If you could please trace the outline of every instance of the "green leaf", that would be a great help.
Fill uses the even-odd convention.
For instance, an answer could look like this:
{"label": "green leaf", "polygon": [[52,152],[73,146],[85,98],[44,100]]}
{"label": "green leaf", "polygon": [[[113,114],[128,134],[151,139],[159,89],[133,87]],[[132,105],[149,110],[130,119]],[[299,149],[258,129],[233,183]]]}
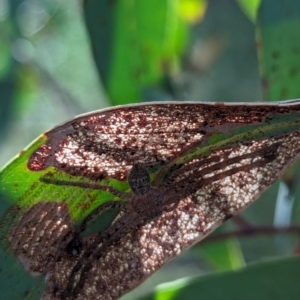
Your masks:
{"label": "green leaf", "polygon": [[[300,98],[300,86],[299,88],[300,72],[300,5],[299,1],[295,0],[277,1],[263,0],[259,12],[257,26],[257,45],[260,65],[262,85],[265,100],[277,101],[281,99]],[[299,171],[300,162],[298,161],[283,175],[283,179],[289,188],[291,194],[297,199],[295,192],[298,185]]]}
{"label": "green leaf", "polygon": [[177,69],[179,62],[179,56],[182,52],[186,44],[188,27],[179,15],[179,10],[177,6],[177,1],[157,0],[148,1],[144,0],[132,1],[122,0],[115,2],[109,2],[93,0],[86,0],[84,9],[87,28],[90,35],[96,64],[100,75],[103,81],[112,104],[125,104],[129,102],[141,102],[143,89],[161,85],[164,77]]}
{"label": "green leaf", "polygon": [[[227,240],[212,242],[214,243],[208,243],[200,244],[195,250],[199,252],[202,257],[214,267],[218,270],[232,270],[237,269],[245,265],[242,252],[239,243],[237,239],[225,239]],[[217,230],[218,233],[222,230]]]}
{"label": "green leaf", "polygon": [[263,90],[264,94],[264,99],[274,101],[282,99],[287,99],[298,98],[300,95],[300,88],[299,84],[300,76],[300,2],[296,0],[276,1],[268,0],[264,0],[261,5],[257,22],[257,36],[258,52],[259,56]]}
{"label": "green leaf", "polygon": [[243,10],[248,17],[254,22],[256,19],[257,14],[260,3],[264,0],[236,0]]}
{"label": "green leaf", "polygon": [[228,300],[236,299],[251,300],[256,299],[275,300],[298,299],[300,292],[300,287],[298,283],[298,279],[300,275],[300,258],[292,258],[264,261],[250,265],[246,268],[236,271],[219,273],[205,276],[198,277],[191,279],[183,279],[170,283],[160,285],[154,293],[146,297],[141,298],[141,300],[179,300],[183,299]]}

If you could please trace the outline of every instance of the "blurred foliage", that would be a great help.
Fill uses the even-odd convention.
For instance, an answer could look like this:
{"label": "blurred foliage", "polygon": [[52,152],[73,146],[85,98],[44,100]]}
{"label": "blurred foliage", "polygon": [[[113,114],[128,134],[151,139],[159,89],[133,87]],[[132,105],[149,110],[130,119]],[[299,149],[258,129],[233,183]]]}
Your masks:
{"label": "blurred foliage", "polygon": [[[228,239],[223,241],[217,241],[213,243],[207,243],[201,244],[200,243],[198,247],[194,247],[194,251],[197,251],[200,255],[202,257],[211,265],[217,270],[234,270],[244,266],[245,264],[243,253],[240,247],[239,243],[237,239]],[[226,225],[216,229],[215,233],[218,234],[225,231]]]}
{"label": "blurred foliage", "polygon": [[[276,2],[268,0],[264,0],[260,7],[257,22],[257,46],[262,84],[263,96],[265,100],[274,101],[285,99],[300,98],[300,88],[298,83],[300,74],[300,62],[299,58],[300,52],[300,36],[299,32],[300,16],[300,2],[296,0],[288,0]],[[299,201],[293,201],[300,198],[299,188],[298,190],[300,174],[300,161],[298,160],[282,177],[283,182],[280,186],[277,197],[273,224],[289,225],[293,219],[299,222]],[[286,237],[280,235],[276,240],[283,254],[286,250]],[[283,192],[286,188],[287,192]]]}
{"label": "blurred foliage", "polygon": [[179,0],[181,1],[155,0],[150,1],[146,0],[134,1],[120,0],[115,2],[111,1],[86,0],[84,5],[85,17],[93,48],[94,59],[112,104],[125,104],[129,102],[140,102],[142,98],[142,90],[147,87],[156,86],[163,86],[163,79],[167,74],[171,74],[177,71],[180,58],[186,45],[188,36],[188,26],[186,22],[194,22],[203,16],[206,5],[206,1]]}
{"label": "blurred foliage", "polygon": [[[2,165],[40,133],[76,114],[103,107],[109,103],[118,104],[155,100],[247,101],[261,101],[263,97],[260,87],[259,64],[262,78],[264,99],[275,100],[299,97],[298,77],[300,45],[299,26],[300,6],[297,0],[274,1],[270,0],[201,0],[105,1],[87,0],[83,1],[43,0],[0,0],[0,145]],[[276,256],[279,252],[275,237],[268,236],[221,242],[199,246],[163,268],[132,293],[124,298],[132,299],[149,291],[158,283],[187,276],[203,274],[215,269],[233,269],[263,257]],[[297,278],[298,259],[286,261],[271,262],[242,270],[238,273],[223,273],[212,277],[196,279],[197,285],[187,282],[183,284],[175,282],[172,288],[172,296],[187,286],[197,295],[203,295],[203,289],[211,287],[206,282],[211,280],[213,288],[226,291],[224,282],[241,279],[238,285],[228,285],[233,291],[235,286],[256,292],[257,287],[252,287],[252,279],[247,278],[247,271],[259,283],[267,273],[273,288],[281,286],[271,275],[284,274],[285,270],[295,271],[285,285],[291,296],[297,284],[292,279]],[[272,223],[278,184],[276,184],[242,215],[256,224]],[[296,239],[291,237],[286,240],[285,255],[291,255],[295,249]],[[259,65],[257,60],[255,44],[255,18],[261,2],[257,24]],[[299,205],[293,207],[294,218],[299,220]],[[289,177],[296,184],[298,177],[293,171]],[[170,296],[156,296],[156,299],[176,299]],[[236,228],[235,224],[229,220],[225,227]],[[36,282],[23,282],[28,288],[34,286]],[[262,280],[260,289],[264,289],[266,282]],[[299,188],[294,184],[296,198]],[[18,278],[10,284],[18,285]],[[187,297],[184,291],[179,298]],[[272,299],[276,299],[277,288]],[[266,267],[273,272],[266,273]]]}
{"label": "blurred foliage", "polygon": [[262,1],[263,0],[237,0],[237,1],[243,10],[250,19],[254,22],[256,19],[257,13],[260,5]]}
{"label": "blurred foliage", "polygon": [[286,258],[284,259],[272,260],[253,264],[234,272],[219,273],[214,275],[204,276],[188,279],[183,279],[172,283],[159,286],[153,294],[140,298],[143,300],[167,300],[194,299],[217,300],[229,300],[236,299],[251,300],[255,299],[274,300],[299,299],[300,289],[298,282],[300,272],[300,258]]}
{"label": "blurred foliage", "polygon": [[300,2],[296,0],[288,0],[275,2],[270,0],[265,0],[261,5],[257,27],[258,43],[258,51],[260,59],[260,65],[263,89],[264,95],[264,99],[274,101],[298,98],[300,95],[300,87],[299,83],[300,77],[300,40],[299,36],[300,28]]}
{"label": "blurred foliage", "polygon": [[74,1],[66,1],[52,0],[34,1],[0,0],[0,92],[1,96],[0,109],[0,122],[1,154],[0,161],[2,165],[12,156],[12,149],[16,153],[43,131],[56,124],[79,113],[105,106],[107,102],[96,76],[96,69],[90,55],[88,39],[86,35],[79,4]]}

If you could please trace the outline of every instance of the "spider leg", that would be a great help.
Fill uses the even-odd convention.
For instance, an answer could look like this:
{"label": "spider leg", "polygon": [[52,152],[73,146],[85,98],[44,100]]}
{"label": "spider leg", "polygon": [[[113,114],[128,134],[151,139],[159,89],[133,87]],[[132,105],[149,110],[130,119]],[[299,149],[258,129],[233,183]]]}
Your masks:
{"label": "spider leg", "polygon": [[50,184],[67,186],[82,187],[80,188],[99,190],[105,191],[110,193],[120,198],[125,199],[129,199],[130,197],[128,193],[120,191],[114,187],[110,186],[101,185],[96,183],[80,182],[63,180],[53,179],[54,178],[41,177],[39,181]]}
{"label": "spider leg", "polygon": [[[133,227],[141,226],[146,222],[142,220],[133,212],[128,211],[122,214],[108,229],[101,233],[98,233],[91,237],[90,238],[92,241],[87,250],[83,254],[74,267],[70,275],[68,284],[62,294],[64,296],[68,296],[70,292],[73,296],[79,293],[83,287],[85,283],[86,279],[86,274],[91,270],[92,266],[92,261],[100,259],[105,252],[108,247],[116,243],[125,235],[131,231]],[[74,288],[74,281],[76,277],[79,278]]]}
{"label": "spider leg", "polygon": [[139,227],[143,225],[147,222],[144,218],[140,218],[136,213],[132,212],[128,212],[124,214],[111,225],[107,230],[102,233],[98,233],[94,243],[95,247],[90,247],[94,250],[90,257],[96,258],[98,260],[102,255],[108,247],[116,243],[124,236],[128,233],[132,231],[133,228]]}
{"label": "spider leg", "polygon": [[166,212],[170,212],[176,209],[177,205],[178,205],[179,201],[178,201],[164,205],[164,207],[163,211]]}
{"label": "spider leg", "polygon": [[257,155],[261,156],[261,159],[242,166],[234,167],[225,171],[215,174],[207,178],[202,177],[215,171],[222,170],[223,166],[222,162],[213,165],[202,169],[194,172],[187,177],[180,180],[167,185],[170,191],[170,196],[169,194],[165,203],[167,205],[171,204],[195,193],[199,189],[203,186],[209,185],[216,181],[235,174],[242,171],[247,171],[252,168],[260,167],[264,166],[269,163],[275,159],[275,152],[277,149],[278,145],[274,144],[276,145],[272,145],[266,149],[260,150],[233,158],[226,161],[228,167],[229,165],[235,164],[244,159],[253,158]]}

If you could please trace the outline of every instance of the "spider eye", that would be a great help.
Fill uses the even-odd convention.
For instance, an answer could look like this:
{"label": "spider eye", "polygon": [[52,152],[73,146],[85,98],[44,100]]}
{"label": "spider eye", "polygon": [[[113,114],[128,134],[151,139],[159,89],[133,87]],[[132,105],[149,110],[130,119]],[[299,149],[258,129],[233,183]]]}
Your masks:
{"label": "spider eye", "polygon": [[79,236],[75,236],[69,243],[66,248],[67,253],[72,256],[78,256],[80,253],[82,249],[82,242],[80,237]]}

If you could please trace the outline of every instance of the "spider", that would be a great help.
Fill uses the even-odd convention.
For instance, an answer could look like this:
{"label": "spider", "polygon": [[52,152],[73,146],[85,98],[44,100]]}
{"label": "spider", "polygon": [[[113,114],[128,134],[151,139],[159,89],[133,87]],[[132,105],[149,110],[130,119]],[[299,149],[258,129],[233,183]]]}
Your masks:
{"label": "spider", "polygon": [[[94,235],[93,238],[95,240],[94,244],[96,245],[102,242],[102,245],[97,254],[93,254],[94,256],[99,257],[99,253],[103,251],[105,247],[115,242],[120,237],[130,231],[131,228],[142,226],[151,221],[159,217],[163,211],[165,202],[167,198],[163,190],[156,187],[152,187],[151,185],[149,173],[145,167],[139,164],[134,164],[128,175],[127,179],[132,193],[128,193],[122,192],[111,187],[103,187],[103,189],[108,188],[109,191],[122,199],[127,199],[127,202],[107,202],[97,208],[89,215],[84,219],[80,227],[79,233],[84,232],[88,224],[105,210],[114,207],[116,207],[122,210],[122,212],[107,230],[101,233]],[[78,246],[77,246],[79,239],[77,234],[68,246],[69,252],[73,252],[72,250],[73,244],[76,255]],[[94,250],[86,251],[85,257],[89,257]],[[46,182],[48,180],[44,179],[42,180]]]}

